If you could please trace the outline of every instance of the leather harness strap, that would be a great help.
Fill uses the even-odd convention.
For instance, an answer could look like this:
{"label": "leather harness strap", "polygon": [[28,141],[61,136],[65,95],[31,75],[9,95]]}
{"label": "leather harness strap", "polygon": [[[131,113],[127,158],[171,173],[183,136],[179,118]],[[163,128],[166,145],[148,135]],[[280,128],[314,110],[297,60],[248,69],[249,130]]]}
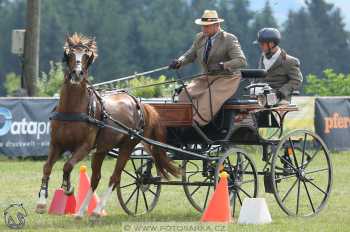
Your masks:
{"label": "leather harness strap", "polygon": [[[57,107],[54,108],[49,119],[52,120],[71,122],[84,122],[88,123],[93,124],[100,128],[104,127],[105,123],[105,119],[109,118],[114,122],[118,120],[113,119],[111,115],[104,109],[103,99],[97,91],[96,91],[92,86],[88,88],[89,92],[89,100],[88,104],[87,113],[83,113],[81,112],[77,113],[73,113],[59,112],[55,111]],[[145,125],[144,110],[143,106],[138,99],[134,96],[125,91],[121,90],[116,93],[126,93],[135,101],[140,119],[136,130],[141,134],[143,134],[144,127]],[[101,106],[101,120],[97,119],[97,114],[96,116],[97,108],[97,104],[95,98],[96,97]]]}

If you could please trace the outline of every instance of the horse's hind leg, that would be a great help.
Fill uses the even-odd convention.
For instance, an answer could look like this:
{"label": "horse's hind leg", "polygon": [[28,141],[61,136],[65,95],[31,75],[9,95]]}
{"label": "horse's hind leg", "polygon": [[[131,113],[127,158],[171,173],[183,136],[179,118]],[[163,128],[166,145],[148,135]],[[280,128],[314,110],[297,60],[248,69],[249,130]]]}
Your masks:
{"label": "horse's hind leg", "polygon": [[35,211],[38,213],[45,213],[46,211],[48,192],[48,184],[50,175],[54,164],[58,159],[60,155],[62,152],[60,148],[56,146],[50,145],[48,158],[43,167],[43,173],[42,182],[39,193],[38,194],[38,199],[36,209]]}
{"label": "horse's hind leg", "polygon": [[119,154],[118,159],[116,163],[116,165],[112,175],[110,178],[110,180],[108,188],[106,191],[103,195],[100,202],[93,212],[93,216],[98,217],[101,215],[112,192],[115,188],[116,185],[119,184],[122,170],[123,170],[128,160],[131,153],[131,152],[138,143],[138,141],[130,141],[129,143],[125,143],[119,150]]}

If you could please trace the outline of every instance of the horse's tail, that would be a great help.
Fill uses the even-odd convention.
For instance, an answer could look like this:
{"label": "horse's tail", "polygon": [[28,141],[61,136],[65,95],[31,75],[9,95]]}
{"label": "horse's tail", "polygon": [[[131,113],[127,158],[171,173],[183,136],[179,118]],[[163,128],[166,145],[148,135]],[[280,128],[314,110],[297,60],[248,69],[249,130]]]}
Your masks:
{"label": "horse's tail", "polygon": [[[145,113],[145,119],[146,123],[145,128],[145,136],[151,139],[164,143],[166,142],[166,134],[165,129],[160,122],[160,118],[158,113],[151,105],[147,104],[143,104]],[[179,168],[175,166],[175,164],[170,160],[166,154],[165,150],[157,146],[144,144],[147,147],[149,147],[150,152],[154,160],[156,167],[166,179],[169,179],[169,173],[176,177],[179,176],[180,172]]]}

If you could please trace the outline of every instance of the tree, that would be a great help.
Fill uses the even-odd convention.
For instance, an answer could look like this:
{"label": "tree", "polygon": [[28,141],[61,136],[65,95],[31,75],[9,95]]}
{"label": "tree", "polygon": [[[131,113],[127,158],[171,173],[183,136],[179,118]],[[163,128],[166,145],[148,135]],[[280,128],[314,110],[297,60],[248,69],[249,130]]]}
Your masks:
{"label": "tree", "polygon": [[221,0],[219,3],[219,9],[220,13],[225,20],[223,26],[227,31],[232,33],[237,36],[240,42],[242,49],[247,57],[249,65],[253,67],[256,65],[251,62],[251,54],[253,54],[253,49],[254,49],[252,45],[253,39],[251,30],[250,23],[253,18],[254,14],[249,8],[249,0],[235,0],[231,1]]}
{"label": "tree", "polygon": [[350,94],[350,74],[344,75],[346,74],[340,73],[335,73],[333,69],[326,69],[323,73],[323,77],[321,78],[315,75],[310,74],[308,77],[308,82],[306,86],[305,87],[305,92],[308,94],[320,96],[349,96]]}
{"label": "tree", "polygon": [[[278,25],[275,18],[273,14],[273,11],[271,7],[270,2],[271,1],[267,0],[265,3],[264,8],[260,11],[256,12],[255,15],[251,28],[251,48],[252,46],[252,42],[256,40],[258,31],[262,29],[263,28],[271,27],[278,28]],[[259,49],[256,45],[249,55],[251,57],[252,61],[252,65],[253,67],[257,67],[260,55],[261,54]]]}

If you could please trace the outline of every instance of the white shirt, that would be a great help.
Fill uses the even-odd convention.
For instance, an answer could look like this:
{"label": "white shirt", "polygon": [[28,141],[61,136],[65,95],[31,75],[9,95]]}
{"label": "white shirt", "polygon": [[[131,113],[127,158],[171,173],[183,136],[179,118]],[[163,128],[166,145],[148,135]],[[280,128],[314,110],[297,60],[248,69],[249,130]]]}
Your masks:
{"label": "white shirt", "polygon": [[279,47],[278,49],[269,60],[264,53],[263,58],[263,62],[265,69],[265,70],[269,70],[277,60],[281,53],[281,49]]}
{"label": "white shirt", "polygon": [[[218,33],[222,31],[221,30],[219,31],[210,37],[211,38],[211,45],[213,46],[214,43],[218,34],[220,34]],[[207,37],[206,48],[207,50],[208,43],[208,39],[209,37]]]}

